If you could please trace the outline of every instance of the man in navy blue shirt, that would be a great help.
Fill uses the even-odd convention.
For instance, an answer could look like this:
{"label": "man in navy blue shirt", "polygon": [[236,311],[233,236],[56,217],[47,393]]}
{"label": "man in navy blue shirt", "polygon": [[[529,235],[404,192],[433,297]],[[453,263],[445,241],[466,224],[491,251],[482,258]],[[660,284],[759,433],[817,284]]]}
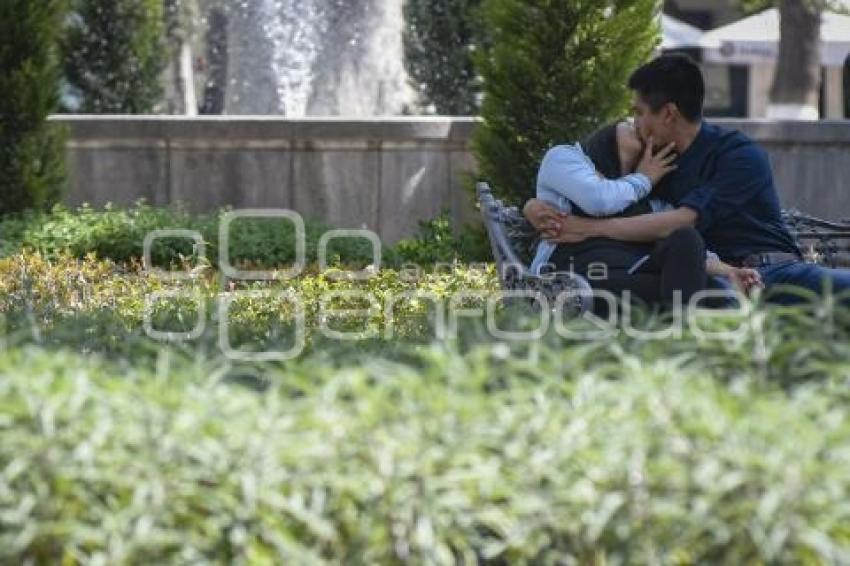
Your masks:
{"label": "man in navy blue shirt", "polygon": [[[781,209],[768,159],[764,151],[745,135],[735,131],[727,131],[703,121],[704,81],[698,66],[685,56],[663,55],[641,67],[630,77],[629,86],[634,92],[633,106],[635,125],[642,139],[654,147],[663,147],[672,142],[678,151],[677,169],[668,175],[653,191],[651,197],[671,202],[678,208],[670,211],[631,217],[595,219],[570,215],[550,218],[542,228],[545,237],[558,242],[578,242],[590,237],[602,236],[625,241],[647,242],[662,239],[680,226],[696,226],[703,236],[708,247],[729,264],[757,268],[767,288],[780,284],[794,285],[820,292],[827,282],[835,292],[850,290],[850,270],[831,269],[804,262],[795,242],[781,218]],[[794,295],[775,295],[774,300],[786,303],[795,301]]]}

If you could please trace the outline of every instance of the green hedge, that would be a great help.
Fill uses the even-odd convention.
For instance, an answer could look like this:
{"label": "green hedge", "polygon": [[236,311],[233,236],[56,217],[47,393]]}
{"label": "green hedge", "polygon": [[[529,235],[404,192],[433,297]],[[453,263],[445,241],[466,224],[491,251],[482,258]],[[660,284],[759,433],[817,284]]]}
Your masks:
{"label": "green hedge", "polygon": [[[27,252],[0,259],[0,317],[4,315],[10,343],[30,342],[36,336],[38,342],[80,351],[108,353],[112,357],[126,356],[138,363],[161,345],[146,337],[143,325],[146,298],[156,292],[181,289],[199,293],[206,310],[206,327],[201,337],[187,342],[186,347],[207,352],[218,352],[217,302],[222,289],[218,273],[212,270],[201,271],[191,282],[174,282],[140,271],[140,266],[126,266],[89,257],[80,260],[65,254],[49,259],[37,253]],[[461,290],[487,293],[499,288],[493,266],[469,266],[450,264],[451,269],[432,270],[382,269],[365,281],[335,278],[339,271],[332,268],[322,274],[309,266],[302,275],[291,280],[274,282],[234,282],[235,289],[243,290],[290,291],[300,298],[305,314],[307,350],[320,349],[324,344],[317,330],[320,300],[329,293],[359,290],[369,294],[380,307],[367,321],[384,337],[388,326],[387,308],[394,295],[416,290],[432,295],[447,303],[451,294]],[[266,345],[272,350],[289,349],[279,343],[291,343],[292,304],[287,301],[242,297],[236,299],[229,312],[230,334],[234,343],[256,348]],[[426,317],[434,308],[430,302],[402,299],[393,304],[393,339],[378,339],[375,347],[382,348],[393,342],[427,341],[435,336],[433,325]],[[194,328],[198,320],[196,301],[190,297],[157,300],[151,309],[153,327],[161,331],[187,332]],[[352,316],[332,321],[332,329],[361,329],[367,323],[359,317]],[[365,308],[363,301],[333,302],[335,308]],[[363,342],[356,342],[358,348],[364,348]]]}
{"label": "green hedge", "polygon": [[118,367],[71,354],[28,348],[0,352],[0,560],[7,563],[108,563],[389,564],[393,563],[592,564],[844,564],[850,554],[850,449],[847,344],[843,359],[823,378],[785,391],[767,383],[745,365],[727,381],[718,381],[700,360],[642,359],[615,346],[508,351],[504,345],[485,345],[464,354],[439,346],[421,350],[409,364],[351,356],[343,368],[314,359],[264,370],[265,393],[233,384],[243,379],[229,367],[206,361],[182,362],[163,353],[154,368]]}
{"label": "green hedge", "polygon": [[[154,207],[140,201],[131,207],[107,206],[99,210],[87,205],[72,209],[57,204],[48,214],[31,212],[0,218],[0,257],[8,257],[24,249],[36,250],[48,258],[54,258],[65,252],[82,259],[90,254],[117,262],[139,261],[142,257],[144,236],[155,229],[188,229],[200,232],[206,244],[206,256],[213,265],[218,265],[218,230],[220,217],[227,209],[214,213],[192,214],[179,205],[168,207]],[[397,266],[407,263],[425,263],[462,261],[487,261],[491,256],[483,228],[467,227],[456,236],[446,211],[431,220],[421,223],[417,234],[383,250],[383,261],[385,265]],[[295,258],[294,230],[288,221],[275,219],[235,220],[231,226],[230,257],[232,261],[248,265],[274,267],[292,263]],[[192,241],[185,239],[164,238],[156,240],[152,248],[152,261],[159,266],[180,264],[194,255]],[[335,239],[330,244],[331,260],[346,264],[366,265],[372,258],[371,244],[362,239]],[[307,219],[305,223],[307,262],[315,262],[318,240],[332,226]]]}
{"label": "green hedge", "polygon": [[[850,413],[850,309],[831,311],[817,300],[798,308],[754,308],[748,316],[714,313],[701,320],[703,330],[741,327],[733,340],[722,341],[687,331],[678,339],[645,339],[622,332],[605,340],[563,339],[551,333],[533,342],[511,344],[494,340],[475,319],[458,340],[415,346],[398,339],[381,343],[326,343],[285,364],[234,363],[217,350],[214,327],[198,340],[167,347],[144,337],[138,319],[144,294],[170,285],[103,261],[21,254],[0,260],[0,563],[191,563],[308,564],[312,563],[671,564],[841,564],[850,557]],[[425,274],[412,283],[387,270],[366,286],[378,295],[414,287],[446,296],[456,289],[494,289],[494,273],[463,269],[447,274]],[[235,330],[262,331],[282,317],[257,300],[234,309]],[[349,287],[313,273],[291,283],[312,305],[324,290]],[[643,315],[637,326],[658,330],[668,321]],[[507,321],[521,326],[530,320],[505,312]],[[203,278],[198,283],[211,297],[218,289]],[[109,359],[91,355],[105,349]],[[576,319],[569,328],[586,328]]]}

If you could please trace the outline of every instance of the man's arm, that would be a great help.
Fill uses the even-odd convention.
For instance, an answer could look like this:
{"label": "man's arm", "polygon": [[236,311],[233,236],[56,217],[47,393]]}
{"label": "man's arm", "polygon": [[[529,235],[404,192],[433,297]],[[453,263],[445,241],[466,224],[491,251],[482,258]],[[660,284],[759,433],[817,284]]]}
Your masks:
{"label": "man's arm", "polygon": [[691,190],[679,203],[680,207],[672,211],[634,217],[600,220],[573,217],[562,219],[558,236],[553,240],[564,242],[576,242],[592,236],[604,236],[621,240],[640,242],[653,241],[666,236],[676,228],[684,226],[694,226],[703,233],[739,210],[751,199],[756,197],[766,185],[772,185],[772,175],[766,153],[752,144],[744,144],[724,153],[718,159],[715,173],[701,185]]}
{"label": "man's arm", "polygon": [[636,242],[651,242],[665,237],[678,228],[686,226],[695,226],[698,217],[697,212],[689,207],[681,207],[674,210],[630,217],[603,219],[594,219],[580,217],[573,215],[558,218],[559,227],[557,235],[550,240],[563,243],[575,243],[591,237],[605,237],[618,240]]}

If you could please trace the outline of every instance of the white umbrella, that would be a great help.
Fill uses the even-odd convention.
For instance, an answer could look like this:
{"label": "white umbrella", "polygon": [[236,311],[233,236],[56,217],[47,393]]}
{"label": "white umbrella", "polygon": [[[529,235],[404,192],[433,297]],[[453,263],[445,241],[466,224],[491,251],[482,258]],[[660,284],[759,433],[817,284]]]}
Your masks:
{"label": "white umbrella", "polygon": [[[703,59],[708,62],[731,64],[746,64],[772,62],[778,58],[778,52],[780,32],[779,12],[775,7],[703,34],[700,43],[703,50]],[[822,14],[821,35],[821,64],[825,66],[841,66],[850,52],[850,16],[827,11]]]}
{"label": "white umbrella", "polygon": [[700,40],[704,33],[702,30],[665,14],[662,14],[661,18],[662,38],[662,49],[696,48],[700,47]]}

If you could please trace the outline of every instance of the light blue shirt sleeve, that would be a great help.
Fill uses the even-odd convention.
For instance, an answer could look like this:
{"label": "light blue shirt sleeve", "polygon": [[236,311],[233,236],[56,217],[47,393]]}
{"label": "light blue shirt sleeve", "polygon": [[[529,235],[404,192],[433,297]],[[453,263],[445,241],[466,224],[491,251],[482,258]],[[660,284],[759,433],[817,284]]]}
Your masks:
{"label": "light blue shirt sleeve", "polygon": [[651,183],[648,177],[640,173],[630,174],[618,179],[606,179],[597,173],[592,162],[576,143],[576,146],[562,145],[553,147],[545,155],[539,170],[537,180],[537,198],[546,198],[547,193],[564,197],[591,216],[608,216],[621,212],[630,205],[648,195],[651,189]]}

